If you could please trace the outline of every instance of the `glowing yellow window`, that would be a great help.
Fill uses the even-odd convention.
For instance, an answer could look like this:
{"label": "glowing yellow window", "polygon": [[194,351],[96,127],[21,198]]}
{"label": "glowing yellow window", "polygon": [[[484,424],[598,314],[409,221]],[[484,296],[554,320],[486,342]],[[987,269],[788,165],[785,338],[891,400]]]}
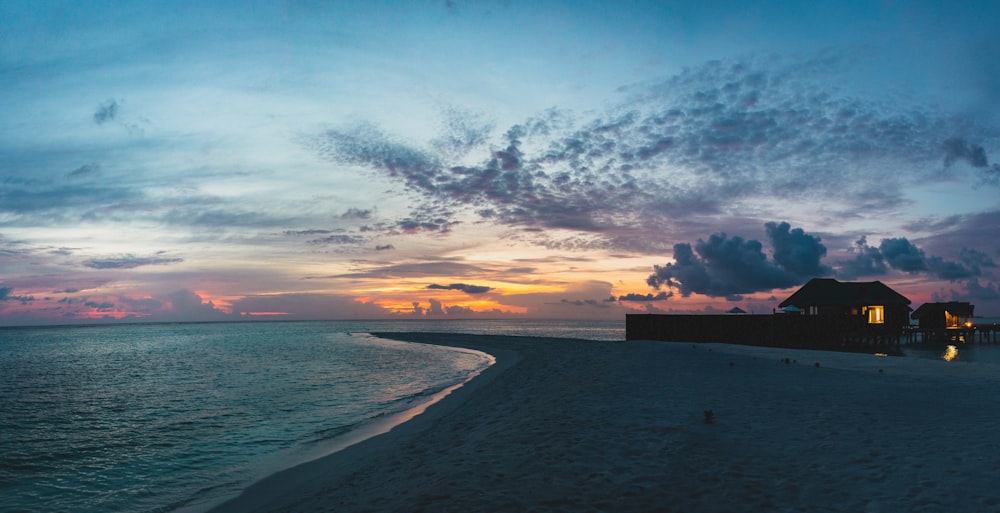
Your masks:
{"label": "glowing yellow window", "polygon": [[880,324],[884,323],[884,306],[867,306],[868,320],[868,324]]}
{"label": "glowing yellow window", "polygon": [[961,319],[958,316],[954,315],[947,311],[945,311],[946,327],[950,328],[959,327],[961,323]]}

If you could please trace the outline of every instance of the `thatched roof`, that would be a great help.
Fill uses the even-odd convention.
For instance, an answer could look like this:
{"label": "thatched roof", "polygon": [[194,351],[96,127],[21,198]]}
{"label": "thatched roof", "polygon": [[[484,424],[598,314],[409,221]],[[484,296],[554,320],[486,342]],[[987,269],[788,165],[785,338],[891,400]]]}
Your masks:
{"label": "thatched roof", "polygon": [[879,281],[867,282],[840,282],[834,279],[826,278],[816,278],[811,280],[779,305],[780,307],[795,306],[801,308],[812,306],[845,306],[868,305],[910,305],[910,300]]}

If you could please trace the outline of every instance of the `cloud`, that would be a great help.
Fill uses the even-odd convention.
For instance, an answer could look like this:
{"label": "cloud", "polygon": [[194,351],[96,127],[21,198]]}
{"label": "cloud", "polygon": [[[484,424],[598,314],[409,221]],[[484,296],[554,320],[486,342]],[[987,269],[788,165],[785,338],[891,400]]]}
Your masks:
{"label": "cloud", "polygon": [[320,238],[314,239],[308,241],[309,244],[320,245],[330,244],[337,245],[341,245],[360,244],[364,242],[365,238],[357,235],[343,234],[336,234]]}
{"label": "cloud", "polygon": [[13,290],[11,287],[5,287],[0,287],[0,301],[18,301],[22,303],[26,303],[34,301],[36,299],[32,296],[16,296],[12,294]]}
{"label": "cloud", "polygon": [[[650,232],[660,225],[681,223],[695,215],[734,211],[756,199],[841,201],[873,213],[888,210],[904,201],[901,185],[918,181],[950,179],[962,172],[949,165],[960,158],[980,167],[984,180],[1000,174],[988,166],[984,148],[953,136],[961,131],[988,136],[980,127],[962,125],[924,105],[868,101],[837,89],[835,77],[849,67],[854,55],[827,53],[804,57],[750,57],[703,63],[657,83],[623,88],[622,101],[605,112],[577,122],[571,115],[554,109],[511,126],[499,137],[483,143],[487,131],[470,114],[453,111],[445,133],[427,148],[389,136],[371,124],[327,130],[310,139],[310,145],[321,157],[338,163],[358,165],[401,181],[428,204],[452,206],[435,221],[408,219],[399,224],[405,231],[436,230],[465,207],[495,223],[533,228],[555,228],[596,234],[606,247],[652,251]],[[785,233],[776,254],[786,271],[803,275],[825,273],[807,253],[822,248],[797,234]],[[879,174],[879,187],[871,188],[871,174],[888,166],[908,169],[908,174]],[[476,152],[458,162],[449,148],[460,146]],[[460,138],[463,123],[481,127]]]}
{"label": "cloud", "polygon": [[103,312],[109,312],[114,310],[116,304],[109,302],[103,302],[85,301],[84,306]]}
{"label": "cloud", "polygon": [[578,299],[574,300],[568,299],[562,299],[559,304],[581,307],[609,308],[609,305],[607,301],[594,299]]}
{"label": "cloud", "polygon": [[484,115],[452,106],[444,107],[442,114],[443,120],[441,133],[431,141],[432,146],[438,151],[447,157],[453,159],[462,157],[474,148],[485,144],[490,134],[495,128],[495,122],[486,119]]}
{"label": "cloud", "polygon": [[678,289],[684,298],[694,294],[738,300],[742,294],[786,288],[803,283],[811,278],[832,273],[832,269],[819,262],[827,253],[819,237],[810,235],[798,228],[792,230],[788,223],[765,223],[765,230],[774,249],[773,260],[769,260],[763,251],[763,245],[757,240],[746,240],[738,236],[729,237],[724,233],[712,234],[707,241],[699,239],[693,248],[689,243],[674,244],[673,263],[654,266],[654,273],[647,278],[647,284],[657,289],[665,287]]}
{"label": "cloud", "polygon": [[223,320],[232,318],[229,314],[216,307],[213,301],[205,301],[201,296],[194,292],[187,289],[179,289],[167,295],[165,299],[169,302],[169,309],[172,315],[184,320],[200,321]]}
{"label": "cloud", "polygon": [[967,284],[967,289],[968,297],[973,300],[990,301],[1000,301],[1000,287],[995,283],[988,283],[984,285],[980,284],[979,279],[972,279]]}
{"label": "cloud", "polygon": [[946,167],[951,165],[957,160],[965,161],[970,165],[977,168],[986,167],[989,165],[987,156],[983,147],[975,144],[970,144],[966,140],[959,138],[950,138],[944,141],[943,146],[945,152],[944,163]]}
{"label": "cloud", "polygon": [[485,293],[493,290],[491,287],[475,285],[469,285],[462,283],[452,283],[454,284],[447,285],[431,284],[426,287],[427,289],[448,290],[458,290],[472,295]]}
{"label": "cloud", "polygon": [[289,236],[308,236],[323,235],[333,233],[332,230],[320,229],[309,229],[305,230],[287,230],[283,232],[284,235]]}
{"label": "cloud", "polygon": [[446,314],[442,308],[442,303],[438,300],[432,298],[428,300],[430,306],[426,309],[425,315],[430,316],[442,316]]}
{"label": "cloud", "polygon": [[349,208],[348,210],[343,213],[340,217],[342,219],[356,220],[359,219],[370,219],[372,216],[374,211],[370,209]]}
{"label": "cloud", "polygon": [[985,149],[979,145],[971,143],[961,138],[950,138],[945,141],[943,145],[945,152],[944,164],[946,168],[951,166],[956,161],[962,161],[979,170],[980,185],[1000,185],[1000,165],[996,164],[990,165]]}
{"label": "cloud", "polygon": [[906,272],[913,273],[924,271],[928,269],[926,258],[923,251],[915,246],[907,238],[891,238],[882,240],[879,249],[889,265],[895,269]]}
{"label": "cloud", "polygon": [[0,188],[0,213],[6,213],[17,217],[22,225],[29,223],[36,217],[41,222],[50,223],[56,218],[72,221],[78,221],[100,209],[131,204],[143,204],[146,198],[142,191],[125,186],[106,184],[98,186],[87,184],[53,184],[38,180],[16,179],[6,179]]}
{"label": "cloud", "polygon": [[84,176],[97,174],[99,172],[100,168],[99,164],[95,163],[91,163],[80,166],[68,174],[69,177],[74,178]]}
{"label": "cloud", "polygon": [[84,266],[95,269],[130,269],[143,266],[152,265],[166,265],[176,263],[183,262],[183,259],[174,257],[168,257],[156,255],[143,257],[130,254],[114,257],[88,259],[83,262]]}
{"label": "cloud", "polygon": [[967,279],[983,275],[985,268],[997,267],[995,263],[986,253],[970,248],[963,248],[960,253],[960,261],[950,261],[938,256],[927,256],[925,251],[904,237],[882,239],[878,248],[869,246],[866,237],[861,237],[850,251],[855,255],[852,259],[838,262],[838,275],[847,279],[862,277],[884,275],[891,269],[911,274],[927,274],[937,278],[952,281]]}
{"label": "cloud", "polygon": [[655,294],[650,293],[645,295],[641,294],[631,293],[619,296],[617,301],[642,302],[664,301],[674,296],[672,291],[666,291]]}
{"label": "cloud", "polygon": [[99,105],[93,115],[93,119],[96,124],[101,125],[109,121],[115,120],[119,113],[120,107],[116,99],[110,99]]}
{"label": "cloud", "polygon": [[386,244],[384,245],[376,245],[375,249],[377,250],[375,251],[386,251],[393,250],[396,248],[391,244]]}
{"label": "cloud", "polygon": [[876,276],[884,275],[889,271],[884,257],[879,249],[868,245],[866,236],[862,236],[849,251],[855,256],[852,259],[839,262],[837,274],[844,279],[851,280],[863,277]]}
{"label": "cloud", "polygon": [[764,226],[774,249],[773,257],[775,264],[796,275],[805,278],[827,275],[832,273],[832,269],[820,263],[821,259],[826,256],[827,251],[820,238],[805,233],[801,228],[791,229],[787,222],[778,223],[770,222]]}
{"label": "cloud", "polygon": [[663,287],[677,288],[683,297],[688,297],[693,293],[710,296],[737,299],[743,294],[789,287],[803,283],[803,278],[768,260],[762,249],[762,244],[755,240],[745,240],[738,236],[729,238],[722,232],[710,236],[708,240],[699,240],[694,247],[686,243],[674,245],[674,263],[654,266],[654,273],[647,278],[647,284],[657,289]]}

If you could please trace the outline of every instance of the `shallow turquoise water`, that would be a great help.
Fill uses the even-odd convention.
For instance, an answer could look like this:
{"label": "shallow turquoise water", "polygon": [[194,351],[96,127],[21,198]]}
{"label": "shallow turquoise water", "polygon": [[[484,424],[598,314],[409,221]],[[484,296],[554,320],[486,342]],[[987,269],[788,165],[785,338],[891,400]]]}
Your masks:
{"label": "shallow turquoise water", "polygon": [[483,354],[379,339],[362,334],[371,331],[429,331],[573,337],[624,340],[624,323],[491,321],[396,322],[268,322],[205,324],[168,324],[0,329],[0,512],[45,511],[103,512],[108,511],[163,512],[194,509],[239,491],[256,479],[322,453],[337,437],[387,413],[404,410],[489,365]]}

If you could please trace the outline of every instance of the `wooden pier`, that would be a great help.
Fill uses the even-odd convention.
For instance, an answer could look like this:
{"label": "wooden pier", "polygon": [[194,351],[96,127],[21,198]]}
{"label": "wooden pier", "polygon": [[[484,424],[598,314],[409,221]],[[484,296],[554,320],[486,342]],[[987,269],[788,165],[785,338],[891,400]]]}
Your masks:
{"label": "wooden pier", "polygon": [[657,314],[626,314],[626,340],[643,339],[682,342],[715,342],[748,345],[812,349],[844,349],[897,347],[906,344],[951,343],[1000,343],[1000,324],[988,324],[938,330],[921,329],[912,325],[901,329],[864,323],[852,318],[787,314],[751,315],[718,314],[712,315]]}
{"label": "wooden pier", "polygon": [[905,342],[909,344],[950,343],[980,343],[993,344],[1000,343],[1000,324],[975,324],[963,327],[949,328],[943,330],[925,329],[917,327],[908,327],[905,332]]}

